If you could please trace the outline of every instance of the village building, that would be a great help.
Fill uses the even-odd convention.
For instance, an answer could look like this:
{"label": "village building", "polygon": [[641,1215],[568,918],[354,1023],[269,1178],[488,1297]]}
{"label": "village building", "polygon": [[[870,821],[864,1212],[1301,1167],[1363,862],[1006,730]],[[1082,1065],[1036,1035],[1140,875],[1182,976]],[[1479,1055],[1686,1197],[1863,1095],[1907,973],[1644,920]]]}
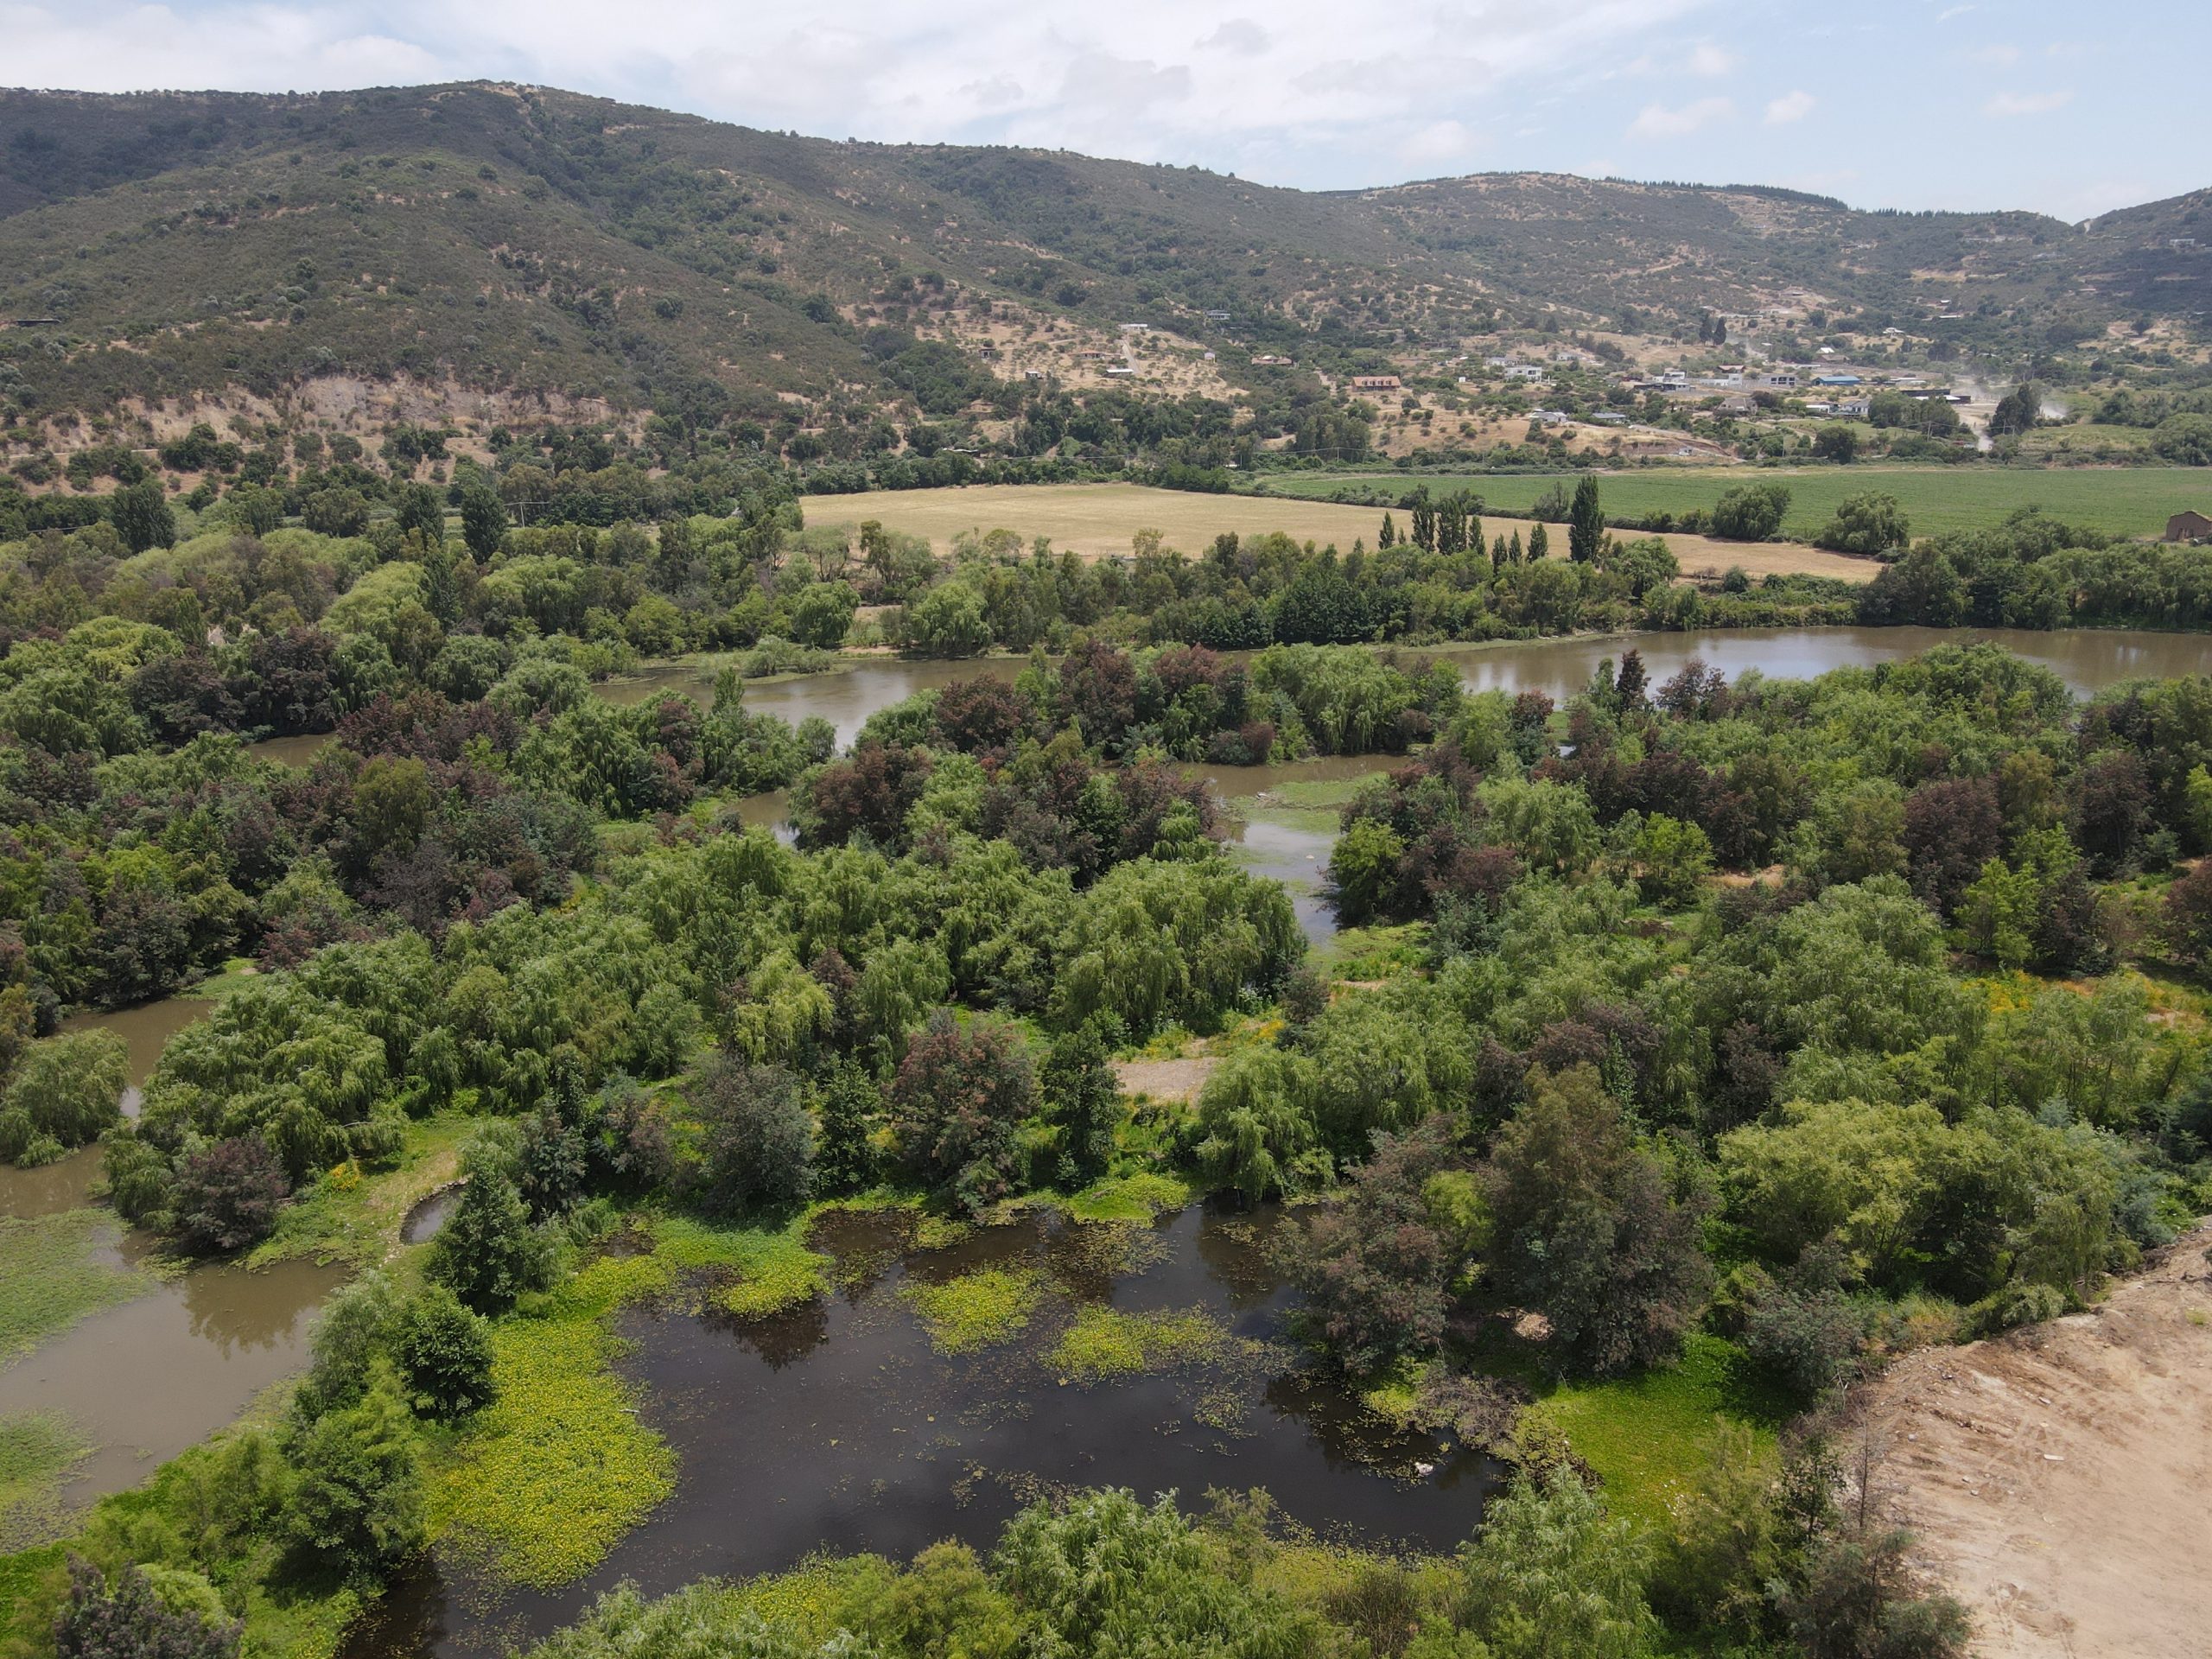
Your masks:
{"label": "village building", "polygon": [[2163,539],[2168,543],[2195,542],[2212,542],[2212,517],[2194,510],[2186,510],[2170,517]]}

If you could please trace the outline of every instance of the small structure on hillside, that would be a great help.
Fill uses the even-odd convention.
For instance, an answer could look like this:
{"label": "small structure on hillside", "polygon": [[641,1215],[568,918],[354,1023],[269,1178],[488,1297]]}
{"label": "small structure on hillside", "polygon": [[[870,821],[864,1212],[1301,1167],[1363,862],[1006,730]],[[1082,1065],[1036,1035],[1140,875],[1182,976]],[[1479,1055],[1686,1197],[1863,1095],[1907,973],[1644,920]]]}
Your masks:
{"label": "small structure on hillside", "polygon": [[2170,517],[2163,538],[2166,543],[2212,542],[2212,518],[2194,510],[2186,510]]}
{"label": "small structure on hillside", "polygon": [[1353,389],[1364,391],[1391,391],[1402,389],[1402,380],[1397,375],[1355,375],[1351,381]]}

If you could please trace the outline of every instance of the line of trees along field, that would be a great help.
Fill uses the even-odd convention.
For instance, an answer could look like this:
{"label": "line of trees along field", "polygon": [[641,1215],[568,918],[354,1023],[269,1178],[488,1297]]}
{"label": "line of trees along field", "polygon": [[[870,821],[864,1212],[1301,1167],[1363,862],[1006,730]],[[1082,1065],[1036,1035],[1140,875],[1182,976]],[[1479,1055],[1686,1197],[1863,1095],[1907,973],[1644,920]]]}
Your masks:
{"label": "line of trees along field", "polygon": [[[1641,1653],[1674,1643],[1808,1656],[1959,1652],[1961,1615],[1912,1580],[1901,1540],[1830,1501],[1838,1468],[1816,1408],[1888,1354],[2061,1313],[2212,1205],[2202,982],[2211,933],[2212,679],[2135,683],[2078,704],[2054,677],[1981,645],[1794,685],[1690,671],[1654,687],[1631,651],[1571,700],[1468,694],[1448,670],[1344,641],[1629,620],[1679,591],[1584,511],[1565,556],[1515,559],[1462,516],[1344,558],[1268,540],[1093,567],[985,541],[950,561],[879,529],[847,548],[765,482],[733,519],[521,529],[481,512],[449,541],[438,502],[358,537],[234,527],[130,555],[103,525],[9,546],[0,664],[0,1157],[35,1164],[98,1140],[113,1206],[190,1256],[277,1246],[465,1119],[467,1194],[440,1240],[340,1299],[290,1405],[98,1507],[70,1540],[0,1562],[20,1650],[323,1653],[353,1609],[469,1501],[473,1454],[549,1318],[597,1318],[611,1236],[635,1224],[764,1286],[794,1216],[829,1198],[912,1200],[968,1218],[1012,1198],[1172,1173],[1231,1202],[1304,1199],[1287,1252],[1314,1361],[1497,1446],[1520,1472],[1457,1561],[1408,1567],[1347,1556],[1316,1580],[1249,1502],[1196,1522],[1106,1494],[1024,1514],[995,1549],[836,1567],[803,1618],[720,1590],[607,1603],[552,1652],[1096,1650],[1146,1617],[1193,1652]],[[1726,1437],[1665,1525],[1631,1522],[1565,1446],[1513,1427],[1531,1388],[1663,1370],[1687,1352],[1724,1353],[1812,1417],[1787,1440]],[[624,709],[590,694],[591,678],[682,645],[747,645],[759,668],[848,639],[861,602],[903,606],[902,637],[925,651],[1046,645],[1013,681],[962,680],[878,713],[842,754],[828,728],[748,713],[734,668],[706,707],[671,694]],[[1351,955],[1311,963],[1287,897],[1225,852],[1215,803],[1173,761],[1230,764],[1314,753],[1393,757],[1346,809],[1328,876]],[[168,1046],[134,1122],[118,1119],[118,1039],[54,1033],[63,1010],[156,996],[245,956],[261,969]],[[1970,607],[2037,592],[2049,562],[2103,557],[2027,521],[1892,565],[1864,603],[1960,588]],[[1187,1111],[1134,1115],[1107,1060],[1187,1033],[1216,1038],[1220,1059]],[[298,768],[254,757],[241,735],[332,729],[336,740]],[[741,823],[736,798],[788,785],[795,846]],[[1253,617],[1249,660],[1219,656],[1196,618]],[[1506,620],[1540,580],[1573,605]]]}

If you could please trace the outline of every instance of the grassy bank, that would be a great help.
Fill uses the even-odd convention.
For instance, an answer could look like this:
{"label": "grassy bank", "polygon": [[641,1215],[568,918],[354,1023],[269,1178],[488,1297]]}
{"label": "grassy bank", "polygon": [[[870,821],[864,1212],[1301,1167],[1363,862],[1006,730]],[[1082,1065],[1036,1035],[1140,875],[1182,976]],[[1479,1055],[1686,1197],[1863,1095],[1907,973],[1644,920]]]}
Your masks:
{"label": "grassy bank", "polygon": [[124,1266],[113,1256],[122,1234],[114,1219],[103,1212],[88,1209],[32,1218],[0,1218],[0,1363],[15,1359],[87,1315],[142,1294],[154,1281],[147,1270]]}
{"label": "grassy bank", "polygon": [[[1724,489],[1749,482],[1780,483],[1792,493],[1783,534],[1793,541],[1810,540],[1848,496],[1875,491],[1897,497],[1917,537],[1993,525],[2023,507],[2037,506],[2065,520],[2122,537],[2157,536],[2172,513],[2189,507],[2212,512],[2212,471],[2165,467],[2053,467],[1860,466],[1814,468],[1681,467],[1600,474],[1601,499],[1607,514],[1637,516],[1711,508]],[[1424,478],[1433,495],[1471,492],[1494,512],[1526,514],[1537,500],[1563,481],[1571,490],[1578,474]],[[1377,489],[1395,499],[1417,481],[1401,474],[1318,474],[1272,475],[1265,480],[1270,494],[1321,503],[1341,489],[1358,493]]]}

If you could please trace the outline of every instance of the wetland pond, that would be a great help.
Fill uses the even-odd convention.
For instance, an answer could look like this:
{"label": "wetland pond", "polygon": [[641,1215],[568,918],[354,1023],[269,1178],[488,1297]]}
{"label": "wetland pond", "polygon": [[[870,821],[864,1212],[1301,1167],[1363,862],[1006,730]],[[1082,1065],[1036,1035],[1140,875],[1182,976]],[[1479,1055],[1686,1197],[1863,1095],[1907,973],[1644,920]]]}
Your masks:
{"label": "wetland pond", "polygon": [[[1294,1296],[1269,1265],[1267,1242],[1281,1212],[1230,1215],[1194,1205],[1155,1223],[1084,1225],[1036,1212],[931,1249],[916,1246],[909,1212],[829,1212],[810,1241],[836,1262],[833,1292],[796,1311],[748,1323],[680,1309],[626,1313],[618,1326],[629,1348],[617,1366],[641,1387],[643,1420],[668,1438],[681,1459],[676,1492],[582,1582],[550,1592],[503,1589],[437,1554],[404,1577],[347,1643],[346,1659],[448,1659],[497,1654],[575,1619],[600,1592],[627,1579],[653,1595],[697,1579],[782,1570],[818,1550],[907,1555],[949,1536],[987,1548],[1016,1509],[1039,1497],[1090,1484],[1127,1485],[1144,1498],[1172,1490],[1187,1509],[1202,1510],[1209,1490],[1265,1487],[1288,1518],[1323,1536],[1447,1552],[1471,1534],[1500,1471],[1482,1454],[1428,1436],[1401,1434],[1340,1391],[1305,1371],[1281,1328]],[[984,1270],[1011,1276],[1035,1297],[1026,1326],[967,1354],[940,1352],[916,1306],[933,1287]],[[1088,1373],[1069,1361],[1084,1331],[1103,1328],[1142,1347],[1146,1331],[1174,1351],[1116,1376]]]}
{"label": "wetland pond", "polygon": [[[70,1471],[64,1496],[73,1506],[137,1484],[165,1460],[234,1421],[257,1395],[302,1366],[314,1313],[345,1276],[340,1269],[293,1261],[255,1271],[232,1264],[200,1266],[148,1278],[146,1294],[89,1315],[0,1369],[0,1416],[58,1411],[94,1449]],[[130,1049],[124,1107],[130,1111],[168,1038],[213,1007],[207,998],[181,995],[110,1014],[72,1016],[64,1029],[114,1029]],[[99,1148],[89,1146],[39,1169],[0,1168],[0,1217],[27,1220],[87,1207],[101,1168]],[[112,1223],[94,1250],[95,1259],[111,1267],[137,1268],[149,1264],[151,1240]]]}
{"label": "wetland pond", "polygon": [[[781,1568],[817,1548],[906,1553],[945,1535],[986,1543],[1021,1501],[1065,1484],[1117,1484],[1199,1502],[1209,1487],[1266,1486],[1295,1521],[1372,1540],[1449,1548],[1472,1529],[1494,1471],[1480,1457],[1389,1434],[1349,1401],[1313,1383],[1274,1344],[1289,1294],[1268,1269],[1257,1237],[1273,1221],[1191,1210],[1103,1246],[1099,1230],[1032,1218],[935,1251],[913,1249],[879,1218],[833,1217],[816,1242],[839,1260],[838,1289],[815,1306],[753,1325],[677,1311],[625,1315],[626,1368],[683,1461],[677,1492],[585,1583],[553,1594],[505,1594],[432,1561],[394,1592],[378,1619],[353,1639],[352,1656],[486,1654],[571,1618],[599,1589],[627,1576],[658,1591],[701,1575]],[[136,1483],[162,1460],[234,1419],[261,1390],[301,1366],[315,1313],[341,1274],[298,1262],[254,1273],[227,1265],[175,1273],[0,1369],[0,1414],[59,1408],[98,1446],[67,1488],[73,1503]],[[2202,673],[2212,662],[2204,636],[2118,631],[1954,632],[1844,627],[1579,638],[1439,650],[1472,689],[1573,694],[1601,660],[1637,648],[1656,685],[1696,658],[1726,674],[1795,677],[1907,657],[1940,644],[1985,638],[2055,671],[2080,695],[2131,677]],[[1327,790],[1392,765],[1381,755],[1202,772],[1231,806],[1230,833],[1254,872],[1285,880],[1307,938],[1325,940],[1334,925],[1317,887],[1335,831]],[[1137,1314],[1192,1310],[1226,1332],[1228,1346],[1204,1365],[1085,1382],[1054,1370],[1052,1345],[1084,1306]],[[938,663],[873,658],[832,673],[747,684],[747,706],[791,720],[826,717],[847,746],[869,715],[919,690],[981,674],[1011,679],[1019,659]],[[905,1291],[988,1265],[1030,1274],[1049,1289],[1019,1340],[967,1356],[936,1352]],[[99,1154],[86,1151],[41,1170],[0,1169],[0,1217],[47,1216],[88,1204]],[[209,1006],[201,999],[177,999],[70,1023],[116,1028],[130,1041],[133,1096],[168,1036]],[[601,688],[611,700],[633,704],[664,689],[711,697],[712,672],[689,665],[663,668]],[[302,763],[327,737],[297,737],[255,747],[269,758]],[[785,803],[777,795],[742,803],[743,821],[781,829]],[[409,1222],[426,1238],[450,1202],[441,1194]],[[140,1243],[119,1230],[102,1249],[126,1266]]]}

